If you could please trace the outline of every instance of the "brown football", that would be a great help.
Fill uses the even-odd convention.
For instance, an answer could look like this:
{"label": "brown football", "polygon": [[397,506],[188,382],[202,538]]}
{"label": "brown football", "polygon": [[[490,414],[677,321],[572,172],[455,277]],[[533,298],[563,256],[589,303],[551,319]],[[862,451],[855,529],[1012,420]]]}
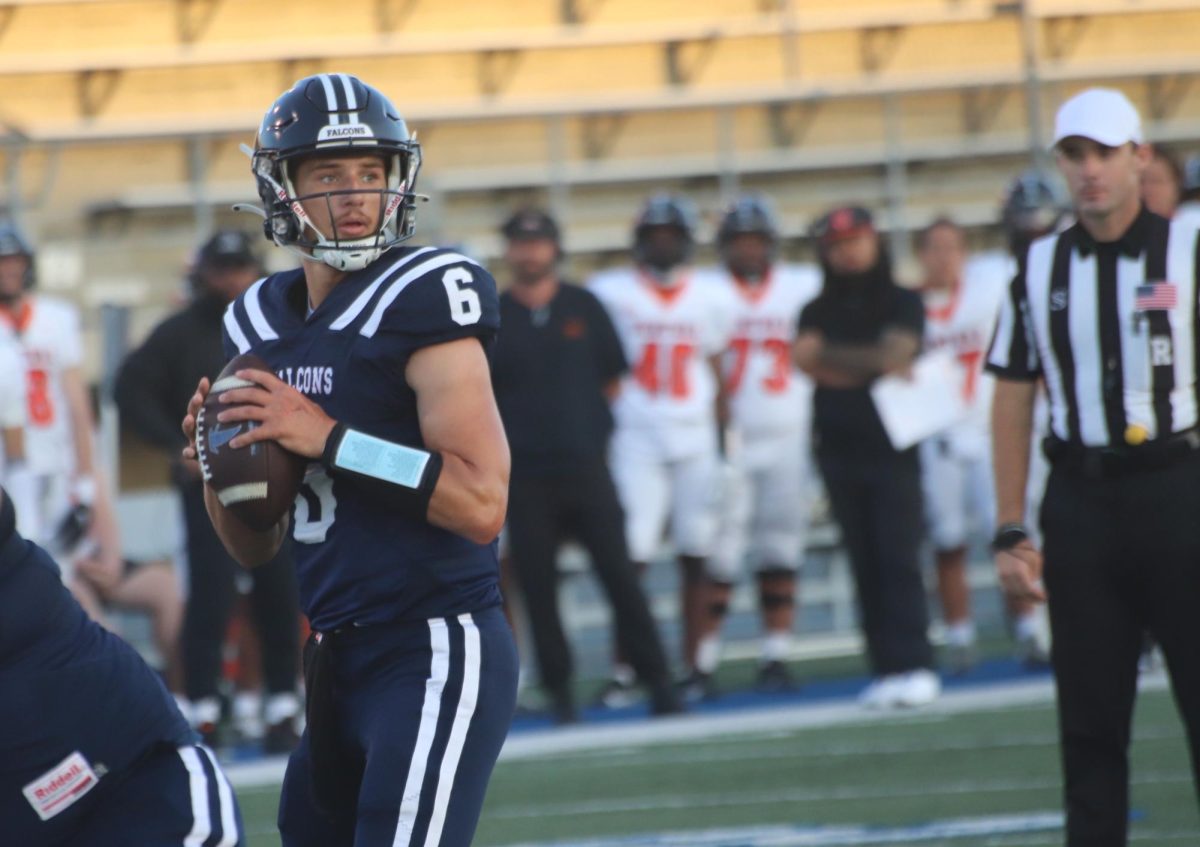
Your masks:
{"label": "brown football", "polygon": [[257,530],[267,530],[274,526],[291,506],[300,489],[308,460],[287,450],[271,439],[236,449],[228,444],[234,437],[260,425],[253,421],[222,423],[217,420],[219,413],[232,406],[219,402],[218,397],[224,391],[254,385],[235,376],[237,370],[250,369],[273,371],[264,360],[253,354],[242,354],[231,360],[213,383],[196,421],[196,449],[203,476],[222,504],[247,525]]}

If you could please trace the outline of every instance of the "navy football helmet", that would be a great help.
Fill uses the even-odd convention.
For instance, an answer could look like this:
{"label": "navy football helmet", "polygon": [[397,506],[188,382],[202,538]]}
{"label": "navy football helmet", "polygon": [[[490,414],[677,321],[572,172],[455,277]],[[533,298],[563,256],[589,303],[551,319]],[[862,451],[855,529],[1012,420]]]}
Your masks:
{"label": "navy football helmet", "polygon": [[1019,175],[1009,186],[1002,209],[1002,222],[1008,239],[1010,250],[1018,258],[1022,257],[1033,240],[1056,230],[1070,211],[1069,201],[1059,183],[1041,170],[1030,169]]}
{"label": "navy football helmet", "polygon": [[[650,196],[643,205],[635,221],[633,254],[637,262],[659,273],[665,273],[689,260],[695,248],[695,234],[698,218],[694,205],[684,196],[664,192]],[[669,243],[652,238],[652,233],[661,227],[668,227],[677,231],[678,238]]]}
{"label": "navy football helmet", "polygon": [[[415,226],[415,185],[421,162],[420,146],[391,102],[377,89],[346,73],[319,74],[302,79],[277,99],[263,119],[251,157],[263,209],[265,235],[275,243],[344,272],[364,268],[388,249],[412,236]],[[379,195],[381,223],[376,234],[356,239],[339,238],[338,232],[319,232],[300,203],[345,192],[297,196],[290,167],[309,155],[382,153],[387,163],[387,186],[382,189],[355,190]]]}

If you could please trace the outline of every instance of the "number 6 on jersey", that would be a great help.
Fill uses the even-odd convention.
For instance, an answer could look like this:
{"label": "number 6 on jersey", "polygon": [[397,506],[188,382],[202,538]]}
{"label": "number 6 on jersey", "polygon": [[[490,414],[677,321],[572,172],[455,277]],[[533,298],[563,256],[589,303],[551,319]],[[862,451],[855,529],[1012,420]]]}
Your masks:
{"label": "number 6 on jersey", "polygon": [[477,292],[468,286],[474,282],[473,275],[466,269],[459,266],[446,270],[442,277],[442,282],[448,294],[451,316],[455,323],[464,326],[478,322],[482,314],[481,304]]}

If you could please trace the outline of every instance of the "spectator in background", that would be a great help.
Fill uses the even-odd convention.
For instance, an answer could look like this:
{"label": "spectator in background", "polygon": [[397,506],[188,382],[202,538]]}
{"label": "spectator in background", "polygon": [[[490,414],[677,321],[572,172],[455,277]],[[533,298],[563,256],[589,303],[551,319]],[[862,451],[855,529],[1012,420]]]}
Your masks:
{"label": "spectator in background", "polygon": [[796,364],[815,380],[814,413],[816,456],[853,570],[873,683],[862,693],[861,702],[869,708],[914,707],[930,703],[940,695],[940,680],[932,670],[935,658],[927,634],[928,616],[919,560],[923,524],[920,470],[916,448],[894,450],[870,395],[870,385],[884,374],[902,374],[910,370],[920,348],[925,319],[921,296],[896,285],[887,254],[868,210],[858,207],[840,207],[821,218],[813,227],[824,277],[821,293],[802,310],[795,348]]}
{"label": "spectator in background", "polygon": [[[172,456],[172,474],[183,504],[188,564],[188,591],[181,649],[191,719],[208,744],[216,743],[221,710],[217,687],[221,671],[221,650],[236,595],[236,580],[241,570],[216,536],[204,505],[202,481],[197,470],[177,460],[185,441],[178,424],[201,377],[212,379],[223,369],[222,320],[226,306],[263,274],[262,266],[250,247],[249,236],[237,231],[221,231],[205,242],[197,252],[189,278],[194,299],[183,309],[158,325],[141,347],[129,354],[118,375],[116,396],[122,419],[134,432]],[[299,614],[297,590],[287,544],[271,562],[248,572],[252,583],[250,598],[262,645],[262,661],[266,695],[262,716],[267,726],[264,747],[270,753],[286,752],[296,745]]]}
{"label": "spectator in background", "polygon": [[[983,361],[1012,272],[1008,257],[982,255],[968,261],[966,232],[951,219],[943,217],[936,219],[918,233],[916,240],[926,318],[925,347],[930,350],[951,349],[961,368],[961,391],[967,414],[961,421],[921,443],[921,461],[927,517],[935,553],[937,581],[945,632],[946,666],[951,673],[963,674],[974,664],[976,639],[967,566],[968,543],[972,531],[985,537],[993,532],[995,519],[990,443],[990,412],[993,379],[983,372]],[[1045,637],[1041,616],[1029,602],[1010,601],[1008,611],[1022,660],[1033,665],[1046,664]]]}
{"label": "spectator in background", "polygon": [[[719,287],[693,279],[691,260],[695,244],[696,214],[690,201],[679,195],[655,194],[645,202],[633,226],[633,265],[601,272],[588,285],[608,311],[631,366],[614,406],[616,424],[610,455],[612,470],[624,510],[631,558],[644,571],[660,547],[669,518],[670,536],[681,570],[680,614],[683,656],[687,671],[682,684],[688,699],[714,697],[712,674],[720,658],[714,623],[724,617],[707,572],[707,559],[714,551],[720,509],[718,431],[727,418],[720,357],[728,344],[734,308],[731,295]],[[619,659],[612,678],[601,700],[613,706],[626,696],[634,674]]]}
{"label": "spectator in background", "polygon": [[1140,178],[1141,198],[1148,210],[1165,218],[1173,217],[1183,197],[1184,181],[1184,170],[1177,157],[1159,144],[1149,144],[1151,159]]}
{"label": "spectator in background", "polygon": [[558,224],[542,210],[517,211],[501,228],[508,245],[504,257],[514,285],[500,297],[501,332],[492,355],[493,384],[512,453],[507,539],[533,634],[542,684],[550,700],[555,720],[563,724],[577,718],[571,687],[571,660],[558,606],[557,554],[564,539],[573,538],[584,546],[611,605],[618,642],[650,696],[652,712],[662,714],[680,710],[658,632],[626,546],[623,514],[605,458],[613,421],[609,406],[627,366],[617,335],[602,305],[590,292],[562,281],[556,270],[561,251]]}
{"label": "spectator in background", "polygon": [[1175,219],[1200,227],[1200,155],[1193,155],[1186,160],[1183,167],[1183,175],[1181,201],[1175,212]]}

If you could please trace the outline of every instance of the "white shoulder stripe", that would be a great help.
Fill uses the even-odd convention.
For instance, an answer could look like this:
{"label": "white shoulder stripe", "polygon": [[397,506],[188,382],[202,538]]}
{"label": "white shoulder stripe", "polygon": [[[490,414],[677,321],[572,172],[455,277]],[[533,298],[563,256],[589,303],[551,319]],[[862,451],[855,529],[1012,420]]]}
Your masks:
{"label": "white shoulder stripe", "polygon": [[237,347],[239,353],[244,353],[248,351],[250,347],[250,343],[241,328],[234,313],[235,301],[229,304],[225,312],[224,319],[224,326],[231,339]]}
{"label": "white shoulder stripe", "polygon": [[263,313],[260,301],[260,293],[266,278],[264,277],[253,284],[247,291],[243,299],[246,309],[252,325],[259,338],[264,341],[277,339],[278,335],[271,326]]}
{"label": "white shoulder stripe", "polygon": [[477,707],[481,672],[481,657],[480,634],[469,612],[457,617],[464,630],[464,675],[461,692],[439,774],[432,813],[425,841],[425,847],[437,847],[440,843],[457,772],[470,727]]}
{"label": "white shoulder stripe", "polygon": [[449,265],[466,263],[477,266],[473,260],[456,253],[447,253],[433,258],[407,271],[393,282],[389,286],[379,299],[370,317],[360,330],[360,334],[367,337],[373,337],[380,325],[387,309],[409,284],[434,270]]}
{"label": "white shoulder stripe", "polygon": [[430,630],[431,658],[430,674],[426,681],[425,692],[416,740],[403,790],[393,847],[410,847],[419,810],[423,787],[439,719],[443,690],[449,677],[450,665],[450,647],[447,623],[440,619],[429,619],[428,624]]}
{"label": "white shoulder stripe", "polygon": [[400,269],[413,262],[419,257],[434,251],[435,247],[424,247],[400,258],[378,276],[330,326],[330,330],[341,330],[354,321],[365,308],[381,285]]}

